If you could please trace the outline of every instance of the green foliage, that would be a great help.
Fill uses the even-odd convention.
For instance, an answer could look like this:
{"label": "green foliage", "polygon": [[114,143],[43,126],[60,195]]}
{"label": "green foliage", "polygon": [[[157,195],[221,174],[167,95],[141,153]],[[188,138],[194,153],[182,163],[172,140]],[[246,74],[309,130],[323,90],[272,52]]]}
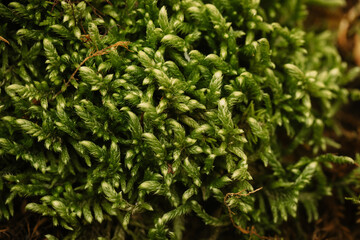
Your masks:
{"label": "green foliage", "polygon": [[[306,15],[306,6],[300,1],[169,0],[165,1],[47,1],[32,0],[0,4],[0,35],[10,43],[0,41],[0,164],[0,219],[9,219],[14,213],[14,198],[28,198],[27,210],[52,218],[54,227],[59,225],[68,230],[68,238],[76,238],[84,233],[84,225],[112,221],[121,223],[123,233],[137,239],[182,239],[187,215],[197,216],[207,225],[221,227],[233,224],[246,228],[254,226],[260,234],[271,235],[282,222],[296,217],[300,206],[304,207],[310,222],[318,217],[317,204],[322,197],[331,194],[332,187],[322,169],[333,164],[354,164],[352,158],[322,153],[334,142],[323,135],[324,129],[333,127],[333,116],[350,95],[343,85],[350,81],[354,74],[346,74],[347,68],[332,45],[331,35],[327,32],[317,34],[301,30],[301,23]],[[230,222],[224,198],[226,194],[254,190],[255,186],[264,188],[259,192],[239,198],[231,198],[227,203],[235,214]],[[310,157],[297,156],[290,161],[284,159],[304,144],[311,147]],[[205,207],[210,201],[220,214],[213,217]],[[331,1],[336,5],[343,1]],[[356,98],[357,93],[353,92],[351,97]],[[126,40],[131,42],[128,50]],[[47,234],[48,239],[56,238]]]}

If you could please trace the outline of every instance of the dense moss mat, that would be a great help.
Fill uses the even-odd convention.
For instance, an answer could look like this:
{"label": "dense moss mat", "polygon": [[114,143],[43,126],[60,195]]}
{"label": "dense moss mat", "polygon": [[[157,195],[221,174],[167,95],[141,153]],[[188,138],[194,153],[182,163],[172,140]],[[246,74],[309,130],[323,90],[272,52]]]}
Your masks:
{"label": "dense moss mat", "polygon": [[[352,157],[324,154],[328,146],[340,146],[323,131],[335,127],[334,115],[348,101],[349,91],[343,87],[359,73],[358,69],[349,70],[335,49],[331,32],[304,32],[301,25],[307,12],[303,1],[212,0],[122,1],[52,1],[30,0],[0,4],[0,51],[1,55],[0,84],[0,218],[9,219],[14,213],[14,203],[25,201],[24,210],[43,216],[68,239],[92,238],[115,239],[178,239],[189,238],[188,228],[205,225],[216,234],[224,229],[232,229],[239,239],[276,237],[282,235],[284,224],[298,225],[297,215],[301,215],[311,222],[319,218],[318,204],[335,189],[353,198],[354,192],[346,185],[357,177],[350,173],[335,183],[331,181],[325,171],[341,164],[356,164]],[[56,239],[58,230],[48,230],[47,239]]]}

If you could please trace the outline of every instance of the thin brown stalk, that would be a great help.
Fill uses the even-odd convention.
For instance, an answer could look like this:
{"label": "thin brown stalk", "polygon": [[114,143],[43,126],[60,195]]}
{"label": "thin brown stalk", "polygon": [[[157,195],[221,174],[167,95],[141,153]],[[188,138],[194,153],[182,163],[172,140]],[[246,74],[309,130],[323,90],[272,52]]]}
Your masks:
{"label": "thin brown stalk", "polygon": [[114,50],[118,47],[120,46],[125,48],[129,51],[128,47],[130,43],[129,41],[119,41],[105,48],[92,53],[82,61],[73,73],[65,84],[65,86],[64,90],[60,90],[60,91],[56,93],[52,99],[53,100],[60,94],[65,91],[65,89],[69,86],[72,79],[74,79],[75,76],[79,70],[81,66],[85,64],[85,62],[92,58],[97,56],[101,56],[107,54],[112,50]]}
{"label": "thin brown stalk", "polygon": [[75,26],[77,26],[77,23],[75,15],[75,11],[73,6],[73,2],[72,4],[71,0],[68,0],[68,2],[70,5],[72,10],[72,14],[74,19]]}
{"label": "thin brown stalk", "polygon": [[100,18],[103,19],[104,14],[99,10],[93,6],[93,5],[86,1],[83,2],[87,3],[92,9],[94,14]]}
{"label": "thin brown stalk", "polygon": [[55,7],[59,2],[59,0],[55,0],[52,7],[51,13],[52,13]]}
{"label": "thin brown stalk", "polygon": [[7,233],[9,230],[9,228],[7,227],[4,229],[0,229],[0,237],[1,239],[2,235],[5,235],[9,240],[11,236]]}
{"label": "thin brown stalk", "polygon": [[33,229],[32,233],[31,234],[31,238],[35,237],[38,233],[37,232],[38,228],[48,220],[45,218],[43,218],[38,221]]}
{"label": "thin brown stalk", "polygon": [[261,239],[275,239],[277,238],[268,237],[259,235],[256,231],[256,230],[252,225],[251,229],[247,228],[248,229],[245,229],[240,226],[236,225],[236,224],[233,219],[233,215],[235,214],[231,209],[228,203],[227,202],[228,199],[232,197],[240,198],[246,196],[248,196],[262,189],[262,187],[247,193],[241,193],[244,191],[241,191],[237,193],[227,193],[224,198],[224,203],[228,210],[229,216],[232,223],[235,228],[236,228],[244,234],[254,235]]}
{"label": "thin brown stalk", "polygon": [[10,229],[7,227],[4,229],[0,229],[0,233],[4,233],[8,231]]}
{"label": "thin brown stalk", "polygon": [[109,5],[113,5],[109,0],[105,0]]}
{"label": "thin brown stalk", "polygon": [[9,41],[8,41],[4,38],[1,36],[0,35],[0,40],[5,42],[10,45]]}

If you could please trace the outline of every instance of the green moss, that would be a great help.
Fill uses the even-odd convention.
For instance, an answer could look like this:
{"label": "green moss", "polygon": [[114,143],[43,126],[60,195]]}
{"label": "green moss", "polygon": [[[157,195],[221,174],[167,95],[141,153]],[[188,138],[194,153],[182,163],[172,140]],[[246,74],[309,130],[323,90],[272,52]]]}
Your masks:
{"label": "green moss", "polygon": [[[317,218],[317,203],[324,196],[331,194],[331,187],[322,169],[331,163],[354,163],[351,158],[320,154],[332,140],[323,136],[324,129],[333,125],[333,116],[348,98],[348,91],[342,86],[351,80],[346,75],[347,68],[334,47],[329,33],[306,33],[301,28],[301,23],[306,14],[306,6],[299,1],[284,1],[228,0],[204,2],[200,0],[136,1],[82,1],[75,3],[68,1],[47,1],[31,0],[0,4],[0,35],[10,43],[1,42],[0,97],[0,218],[8,219],[13,213],[13,198],[29,198],[26,209],[52,218],[54,226],[59,225],[69,230],[69,237],[82,236],[84,225],[111,220],[122,225],[123,231],[135,239],[181,239],[188,214],[196,215],[206,224],[214,226],[227,226],[231,224],[227,206],[233,211],[232,222],[244,230],[254,225],[260,235],[282,234],[277,227],[284,221],[296,217],[299,205],[304,205],[309,221]],[[313,149],[305,155],[312,157],[297,156],[291,161],[286,161],[284,157],[305,144]],[[203,209],[210,201],[214,209],[222,209],[221,214],[215,217]],[[225,194],[240,192],[244,193],[232,196],[224,203]],[[250,195],[245,193],[259,187],[263,189]]]}

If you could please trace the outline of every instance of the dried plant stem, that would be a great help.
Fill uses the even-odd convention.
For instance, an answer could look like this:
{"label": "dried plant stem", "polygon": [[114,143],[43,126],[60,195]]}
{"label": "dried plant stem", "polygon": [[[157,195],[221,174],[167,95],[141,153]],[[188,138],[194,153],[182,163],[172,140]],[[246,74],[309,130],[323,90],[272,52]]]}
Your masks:
{"label": "dried plant stem", "polygon": [[76,79],[74,77],[79,70],[81,66],[85,64],[85,62],[94,57],[103,55],[107,54],[112,50],[116,49],[120,46],[125,48],[129,51],[128,47],[130,43],[129,41],[119,41],[105,48],[92,53],[82,61],[73,73],[65,84],[65,87],[60,90],[60,91],[56,93],[52,99],[53,100],[60,94],[65,91],[65,89],[69,86],[72,79]]}
{"label": "dried plant stem", "polygon": [[113,5],[109,0],[105,0],[108,4],[112,6]]}
{"label": "dried plant stem", "polygon": [[0,35],[0,40],[5,42],[10,45],[10,44],[6,39],[1,36]]}
{"label": "dried plant stem", "polygon": [[254,227],[251,227],[251,229],[245,229],[240,226],[236,225],[233,219],[232,215],[236,214],[233,212],[232,211],[228,203],[227,202],[228,199],[232,197],[240,198],[241,197],[248,196],[262,189],[262,187],[247,193],[241,193],[244,191],[241,191],[237,193],[227,193],[224,198],[224,203],[228,210],[229,216],[232,223],[234,227],[241,231],[244,234],[254,235],[261,239],[276,239],[271,237],[260,236],[256,231]]}
{"label": "dried plant stem", "polygon": [[9,230],[9,228],[7,227],[4,229],[0,229],[0,238],[2,235],[6,235],[5,236],[9,238],[7,239],[10,239],[10,235],[7,233]]}

